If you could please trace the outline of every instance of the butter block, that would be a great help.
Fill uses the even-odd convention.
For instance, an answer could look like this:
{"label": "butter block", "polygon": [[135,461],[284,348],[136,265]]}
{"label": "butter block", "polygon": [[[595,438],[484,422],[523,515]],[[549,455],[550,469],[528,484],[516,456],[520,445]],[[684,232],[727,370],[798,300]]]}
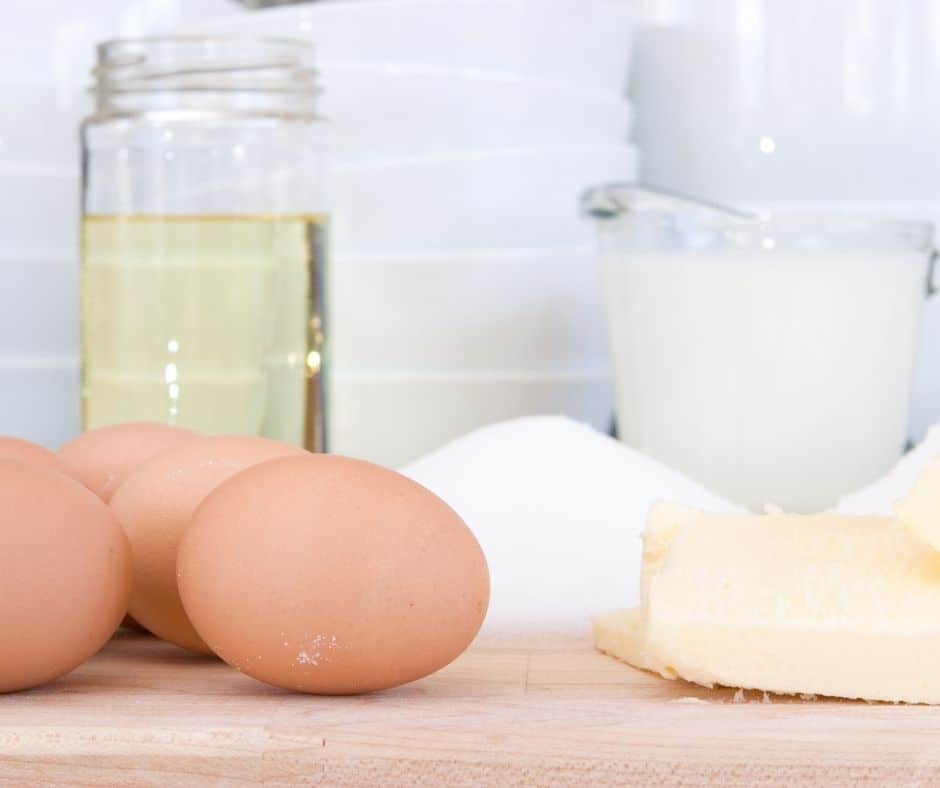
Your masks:
{"label": "butter block", "polygon": [[687,506],[665,502],[655,502],[650,508],[643,536],[643,550],[640,583],[641,608],[622,610],[594,618],[592,622],[595,645],[597,649],[641,669],[649,669],[644,650],[645,638],[643,615],[646,607],[650,582],[659,570],[674,536],[681,526],[701,516],[701,511]]}
{"label": "butter block", "polygon": [[658,571],[664,560],[669,547],[675,535],[681,527],[699,517],[703,512],[694,508],[678,504],[660,501],[655,503],[650,507],[643,535],[643,551],[640,581],[641,585],[640,593],[641,607],[646,607],[650,581]]}
{"label": "butter block", "polygon": [[648,670],[652,669],[645,655],[645,616],[651,579],[658,573],[674,537],[680,528],[698,518],[703,514],[699,509],[659,500],[650,507],[643,535],[643,548],[640,581],[640,608],[621,610],[594,618],[592,622],[595,646],[598,650],[638,668]]}
{"label": "butter block", "polygon": [[936,458],[926,465],[910,491],[895,507],[895,515],[903,524],[915,532],[935,549],[940,550],[940,458]]}
{"label": "butter block", "polygon": [[644,653],[644,640],[641,628],[641,608],[635,608],[628,610],[621,610],[594,618],[592,622],[595,646],[600,651],[642,669],[648,669]]}
{"label": "butter block", "polygon": [[637,625],[644,641],[641,647],[621,651],[669,679],[679,677],[707,686],[721,685],[785,693],[805,693],[874,700],[940,704],[940,554],[898,522],[887,518],[822,515],[728,515],[700,514],[676,528],[658,570],[649,579],[647,604]]}

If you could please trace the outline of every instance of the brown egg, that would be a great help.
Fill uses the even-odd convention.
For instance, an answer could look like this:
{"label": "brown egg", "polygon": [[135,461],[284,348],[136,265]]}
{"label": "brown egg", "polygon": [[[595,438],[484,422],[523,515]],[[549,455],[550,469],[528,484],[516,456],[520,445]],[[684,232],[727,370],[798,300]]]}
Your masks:
{"label": "brown egg", "polygon": [[107,506],[78,482],[61,474],[16,461],[0,460],[0,653],[0,693],[34,687],[64,675],[99,650],[115,630],[125,612],[130,593],[131,565],[128,541]]}
{"label": "brown egg", "polygon": [[53,452],[40,445],[22,439],[6,436],[0,436],[0,459],[6,459],[17,460],[41,468],[61,473],[75,477],[70,468]]}
{"label": "brown egg", "polygon": [[219,656],[245,674],[278,687],[318,694],[351,694],[388,688],[423,677],[452,661],[469,645],[483,622],[489,599],[489,572],[478,542],[457,514],[428,490],[395,472],[362,461],[324,455],[268,461],[232,478],[211,494],[199,508],[181,544],[178,557],[178,582],[185,609],[202,637]]}
{"label": "brown egg", "polygon": [[164,639],[191,650],[208,653],[209,649],[190,624],[179,598],[176,581],[176,557],[179,540],[188,527],[195,509],[214,488],[235,474],[260,462],[280,457],[307,454],[302,449],[268,439],[248,437],[209,437],[192,440],[162,452],[132,472],[111,499],[111,507],[129,537],[134,565],[134,587],[129,610],[130,615],[148,630]]}
{"label": "brown egg", "polygon": [[91,430],[82,434],[60,448],[58,454],[70,469],[72,475],[107,502],[126,477],[143,463],[162,451],[198,437],[195,432],[159,423],[141,422],[131,422]]}

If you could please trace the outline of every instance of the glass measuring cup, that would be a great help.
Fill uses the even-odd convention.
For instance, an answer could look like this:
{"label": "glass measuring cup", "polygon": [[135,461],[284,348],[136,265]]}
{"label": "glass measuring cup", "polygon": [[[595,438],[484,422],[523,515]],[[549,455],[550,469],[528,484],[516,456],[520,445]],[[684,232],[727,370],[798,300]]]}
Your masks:
{"label": "glass measuring cup", "polygon": [[584,212],[597,220],[609,343],[616,393],[619,438],[742,504],[754,508],[770,503],[805,513],[830,507],[839,496],[873,481],[892,467],[903,450],[907,436],[908,410],[920,319],[925,296],[936,288],[931,223],[870,220],[842,215],[786,215],[758,217],[623,184],[595,187],[583,197]]}

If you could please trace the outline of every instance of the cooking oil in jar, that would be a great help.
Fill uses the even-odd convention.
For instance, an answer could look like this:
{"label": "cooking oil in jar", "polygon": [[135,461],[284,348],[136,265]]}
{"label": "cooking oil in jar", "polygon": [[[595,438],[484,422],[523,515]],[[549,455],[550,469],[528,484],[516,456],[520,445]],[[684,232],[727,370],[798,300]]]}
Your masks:
{"label": "cooking oil in jar", "polygon": [[260,435],[317,450],[324,450],[325,215],[92,215],[83,219],[82,307],[83,311],[83,417],[85,430],[131,420],[159,421],[210,434]]}

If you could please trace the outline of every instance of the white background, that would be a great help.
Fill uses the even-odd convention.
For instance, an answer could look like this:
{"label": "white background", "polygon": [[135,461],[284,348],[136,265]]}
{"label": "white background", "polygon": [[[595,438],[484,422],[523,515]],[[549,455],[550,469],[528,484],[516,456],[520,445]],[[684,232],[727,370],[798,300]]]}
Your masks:
{"label": "white background", "polygon": [[[684,25],[686,38],[728,58],[698,59],[697,51],[660,52],[636,68],[637,134],[654,180],[662,185],[710,192],[712,196],[746,202],[758,197],[861,204],[863,210],[940,219],[940,155],[940,101],[938,92],[940,8],[929,0],[821,4],[804,0],[637,0],[648,20]],[[56,445],[78,427],[77,362],[78,349],[76,230],[78,198],[78,120],[90,109],[86,91],[95,41],[109,36],[146,34],[242,13],[230,0],[87,0],[78,4],[54,0],[19,0],[5,5],[0,34],[0,393],[0,429]],[[940,418],[940,302],[928,309],[912,414],[912,434],[920,436],[928,424]],[[724,135],[733,150],[748,150],[768,168],[757,176],[765,186],[786,174],[787,186],[750,194],[725,159],[729,149],[708,147]],[[830,97],[841,95],[866,131],[864,146],[841,126]],[[775,139],[778,163],[759,152],[763,137]],[[718,29],[732,46],[710,49],[708,36]],[[733,73],[740,92],[723,92],[720,80]],[[669,118],[670,134],[656,126],[658,117]],[[801,171],[819,176],[809,188]],[[803,146],[794,154],[787,141]],[[773,97],[775,113],[764,111]]]}

